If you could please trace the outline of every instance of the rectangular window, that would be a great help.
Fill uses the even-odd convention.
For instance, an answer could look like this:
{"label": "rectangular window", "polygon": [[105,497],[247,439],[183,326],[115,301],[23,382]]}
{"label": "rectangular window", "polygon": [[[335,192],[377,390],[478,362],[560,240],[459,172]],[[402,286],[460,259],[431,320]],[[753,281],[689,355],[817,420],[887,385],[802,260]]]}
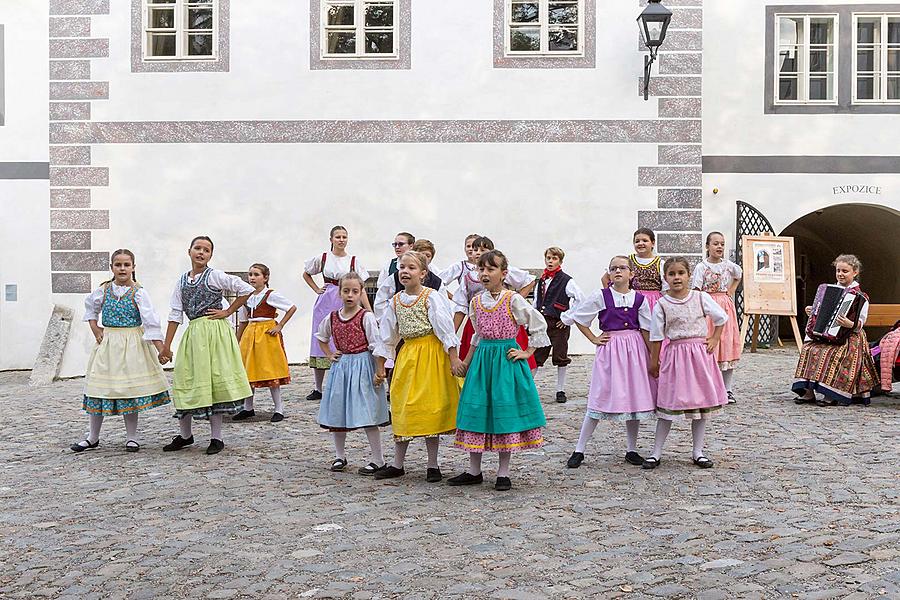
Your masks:
{"label": "rectangular window", "polygon": [[322,58],[334,59],[349,58],[355,59],[366,58],[376,58],[381,59],[397,57],[396,22],[395,0],[326,0],[322,3],[321,54]]}
{"label": "rectangular window", "polygon": [[895,104],[900,103],[900,14],[881,14],[879,15],[854,15],[853,98],[854,103]]}
{"label": "rectangular window", "polygon": [[834,104],[837,100],[837,89],[835,73],[837,62],[837,47],[835,41],[837,29],[837,15],[778,15],[776,19],[778,47],[775,69],[776,77],[776,104],[798,103],[811,104]]}
{"label": "rectangular window", "polygon": [[144,58],[148,60],[199,60],[216,59],[217,8],[215,0],[144,0],[143,18],[144,22]]}
{"label": "rectangular window", "polygon": [[507,56],[532,56],[539,55],[562,56],[583,56],[584,20],[584,0],[506,0],[506,30],[505,51]]}

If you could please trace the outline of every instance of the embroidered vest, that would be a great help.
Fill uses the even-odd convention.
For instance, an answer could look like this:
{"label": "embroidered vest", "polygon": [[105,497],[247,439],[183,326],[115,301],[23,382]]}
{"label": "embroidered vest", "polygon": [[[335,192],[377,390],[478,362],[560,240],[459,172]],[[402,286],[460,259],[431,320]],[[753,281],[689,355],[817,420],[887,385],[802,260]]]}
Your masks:
{"label": "embroidered vest", "polygon": [[142,322],[135,298],[136,293],[140,286],[134,284],[121,298],[117,298],[113,292],[113,284],[106,284],[102,306],[102,323],[104,327],[124,328],[141,326]]}
{"label": "embroidered vest", "polygon": [[545,286],[545,279],[538,279],[536,291],[536,307],[544,316],[559,319],[562,312],[568,310],[570,306],[570,299],[566,292],[566,286],[572,277],[562,271],[559,271],[551,280],[549,286]]}
{"label": "embroidered vest", "polygon": [[708,331],[706,317],[702,304],[700,292],[691,291],[689,297],[683,302],[673,300],[668,295],[664,295],[657,304],[663,311],[665,319],[664,333],[667,338],[674,340],[693,338],[706,338]]}
{"label": "embroidered vest", "polygon": [[414,302],[408,305],[401,302],[399,293],[393,297],[393,305],[397,316],[399,333],[402,339],[412,339],[422,337],[432,333],[433,329],[429,319],[428,310],[428,298],[432,291],[430,288],[424,288]]}
{"label": "embroidered vest", "polygon": [[273,290],[269,289],[266,292],[255,308],[247,307],[248,315],[250,319],[257,318],[275,319],[277,315],[277,310],[266,302]]}
{"label": "embroidered vest", "polygon": [[629,255],[629,264],[634,274],[631,283],[634,290],[655,291],[662,291],[662,281],[659,266],[662,257],[656,256],[648,265],[643,265],[638,262],[635,254]]}
{"label": "embroidered vest", "polygon": [[368,350],[369,343],[363,326],[363,322],[367,310],[361,309],[358,313],[345,322],[339,315],[339,311],[335,311],[331,313],[331,325],[334,344],[337,349],[344,354],[358,354]]}
{"label": "embroidered vest", "polygon": [[634,303],[632,307],[619,307],[615,306],[615,300],[611,289],[605,287],[602,292],[606,308],[598,314],[600,328],[604,331],[640,330],[639,319],[639,309],[645,299],[643,295],[638,292],[635,293]]}
{"label": "embroidered vest", "polygon": [[476,314],[475,328],[480,338],[487,340],[506,339],[515,339],[519,330],[519,326],[512,314],[511,303],[514,292],[504,291],[502,297],[492,309],[488,309],[481,303],[481,293],[474,300],[474,306]]}
{"label": "embroidered vest", "polygon": [[212,287],[207,282],[212,269],[206,268],[194,282],[189,281],[188,273],[183,274],[181,280],[181,291],[183,310],[190,320],[205,316],[210,308],[221,309],[223,297],[223,291]]}

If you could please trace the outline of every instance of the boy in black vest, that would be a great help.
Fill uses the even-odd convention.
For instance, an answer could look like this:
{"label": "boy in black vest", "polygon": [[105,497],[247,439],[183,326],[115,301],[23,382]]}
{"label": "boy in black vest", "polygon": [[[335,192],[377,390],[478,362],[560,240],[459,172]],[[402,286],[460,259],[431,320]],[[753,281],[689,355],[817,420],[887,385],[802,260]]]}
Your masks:
{"label": "boy in black vest", "polygon": [[538,368],[542,367],[552,352],[552,364],[557,367],[557,383],[556,402],[563,403],[567,401],[565,390],[566,370],[571,361],[568,355],[568,343],[570,335],[570,327],[564,325],[560,319],[561,313],[569,310],[572,300],[576,303],[583,297],[581,289],[569,275],[562,271],[562,265],[565,255],[564,251],[557,247],[550,247],[545,252],[544,256],[546,268],[537,283],[535,295],[534,306],[544,317],[547,322],[551,346],[539,348],[535,351],[534,355]]}

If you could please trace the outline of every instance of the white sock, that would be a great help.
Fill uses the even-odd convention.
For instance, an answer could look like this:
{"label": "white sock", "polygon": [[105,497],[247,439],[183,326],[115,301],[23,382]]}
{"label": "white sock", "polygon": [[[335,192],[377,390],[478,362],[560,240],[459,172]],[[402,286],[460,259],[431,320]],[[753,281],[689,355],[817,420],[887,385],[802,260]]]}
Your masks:
{"label": "white sock", "polygon": [[222,432],[223,416],[221,413],[216,415],[211,415],[209,421],[210,419],[210,435],[211,439],[216,439],[224,442]]}
{"label": "white sock", "polygon": [[137,435],[138,421],[139,413],[131,413],[123,415],[126,432],[126,441],[138,441]]}
{"label": "white sock", "polygon": [[432,438],[426,438],[425,440],[427,455],[428,457],[427,468],[439,468],[438,461],[439,437],[434,437]]}
{"label": "white sock", "polygon": [[629,420],[625,422],[627,446],[627,452],[635,452],[636,450],[640,424],[640,420]]}
{"label": "white sock", "polygon": [[557,392],[564,392],[565,388],[567,372],[567,366],[558,366],[557,369]]}
{"label": "white sock", "polygon": [[475,476],[479,475],[482,471],[481,465],[482,463],[483,453],[469,452],[469,466],[468,473]]}
{"label": "white sock", "polygon": [[184,440],[189,439],[192,435],[192,416],[189,414],[179,417],[179,421],[180,435]]}
{"label": "white sock", "polygon": [[255,388],[251,390],[254,393],[249,397],[244,399],[243,410],[248,411],[252,411],[254,408],[254,402]]}
{"label": "white sock", "polygon": [[499,464],[497,472],[497,477],[509,477],[510,472],[511,452],[499,452]]}
{"label": "white sock", "polygon": [[395,453],[393,466],[399,469],[403,469],[406,455],[409,446],[409,442],[395,442]]}
{"label": "white sock", "polygon": [[724,385],[727,391],[733,391],[733,384],[734,370],[733,368],[721,372],[722,374]]}
{"label": "white sock", "polygon": [[335,457],[339,459],[345,459],[345,450],[346,438],[347,432],[343,431],[332,431],[335,453]]}
{"label": "white sock", "polygon": [[672,425],[672,421],[660,418],[657,421],[654,449],[652,457],[658,460],[660,459],[663,448]]}
{"label": "white sock", "polygon": [[103,419],[103,415],[93,415],[89,415],[89,432],[87,436],[87,440],[83,440],[77,443],[81,446],[87,448],[89,442],[92,444],[98,441]]}
{"label": "white sock", "polygon": [[694,459],[704,456],[704,444],[707,419],[703,418],[703,419],[692,420],[693,455]]}
{"label": "white sock", "polygon": [[281,392],[281,390],[279,386],[269,388],[274,404],[274,412],[277,413],[284,414],[284,410]]}
{"label": "white sock", "polygon": [[314,369],[315,389],[321,393],[323,389],[323,385],[326,373],[326,370],[322,369]]}
{"label": "white sock", "polygon": [[370,445],[371,453],[371,462],[379,466],[384,465],[385,461],[383,453],[380,428],[376,427],[368,427],[364,429]]}
{"label": "white sock", "polygon": [[575,452],[585,453],[586,446],[598,424],[598,420],[594,419],[587,415],[585,417],[581,430],[579,439],[577,443]]}

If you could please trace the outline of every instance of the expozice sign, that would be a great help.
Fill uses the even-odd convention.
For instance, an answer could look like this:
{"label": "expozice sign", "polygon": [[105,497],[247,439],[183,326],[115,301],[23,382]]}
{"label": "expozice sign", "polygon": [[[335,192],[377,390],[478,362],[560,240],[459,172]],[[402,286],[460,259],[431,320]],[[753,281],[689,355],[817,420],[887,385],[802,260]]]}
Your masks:
{"label": "expozice sign", "polygon": [[846,185],[844,186],[833,186],[833,194],[835,195],[857,193],[862,194],[881,195],[881,186],[859,185]]}

